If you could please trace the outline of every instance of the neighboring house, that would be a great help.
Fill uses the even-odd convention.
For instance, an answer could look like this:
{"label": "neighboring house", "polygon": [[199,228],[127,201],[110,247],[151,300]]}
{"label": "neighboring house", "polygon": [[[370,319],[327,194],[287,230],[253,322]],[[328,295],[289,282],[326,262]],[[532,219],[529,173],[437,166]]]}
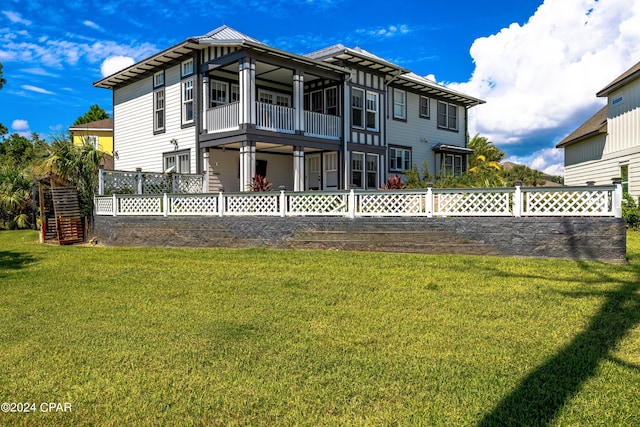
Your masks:
{"label": "neighboring house", "polygon": [[113,137],[114,131],[112,118],[108,118],[75,126],[70,126],[69,131],[72,141],[75,145],[80,146],[85,142],[89,143],[96,149],[105,153],[103,163],[106,169],[113,169],[113,156],[114,150]]}
{"label": "neighboring house", "polygon": [[636,199],[640,194],[640,61],[598,92],[597,97],[607,97],[607,104],[577,129],[557,144],[557,148],[563,148],[565,153],[565,185],[583,185],[590,180],[598,184],[610,184],[613,177],[622,178],[623,191],[629,193]]}
{"label": "neighboring house", "polygon": [[208,190],[245,191],[254,174],[266,176],[276,189],[281,185],[292,191],[351,188],[374,189],[382,187],[388,177],[426,161],[430,173],[463,173],[467,164],[467,109],[484,101],[448,89],[361,49],[337,45],[303,56],[270,47],[224,25],[203,36],[190,38],[97,82],[94,86],[113,90],[115,168],[122,170],[174,171],[182,173],[207,173]]}

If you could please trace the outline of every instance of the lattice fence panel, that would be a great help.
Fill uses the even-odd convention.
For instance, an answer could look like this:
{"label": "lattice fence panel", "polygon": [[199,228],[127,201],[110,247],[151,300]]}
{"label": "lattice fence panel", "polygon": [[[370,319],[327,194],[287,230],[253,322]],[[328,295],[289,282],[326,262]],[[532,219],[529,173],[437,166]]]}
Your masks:
{"label": "lattice fence panel", "polygon": [[134,172],[110,171],[104,171],[104,195],[115,194],[136,194],[138,186],[138,174]]}
{"label": "lattice fence panel", "polygon": [[524,192],[524,200],[523,215],[554,216],[566,215],[579,216],[610,215],[610,192],[606,190],[600,190],[598,191],[591,190],[587,191],[564,191],[542,192]]}
{"label": "lattice fence panel", "polygon": [[225,214],[230,215],[275,215],[279,214],[279,194],[274,194],[272,195],[230,195],[225,197],[226,201]]}
{"label": "lattice fence panel", "polygon": [[436,195],[434,202],[434,214],[439,215],[481,216],[494,216],[511,215],[510,203],[511,193],[507,192],[460,192],[456,193],[441,193]]}
{"label": "lattice fence panel", "polygon": [[172,196],[169,203],[170,207],[169,215],[213,215],[218,214],[218,197],[209,195],[194,195],[188,196]]}
{"label": "lattice fence panel", "polygon": [[344,215],[348,210],[348,194],[305,194],[301,195],[288,195],[289,205],[288,214],[293,215]]}
{"label": "lattice fence panel", "polygon": [[162,205],[162,196],[130,196],[117,199],[118,205],[118,215],[159,215],[163,214]]}
{"label": "lattice fence panel", "polygon": [[203,175],[173,175],[173,190],[175,193],[190,194],[203,193]]}
{"label": "lattice fence panel", "polygon": [[156,194],[171,193],[171,185],[167,175],[159,173],[143,173],[143,194]]}
{"label": "lattice fence panel", "polygon": [[361,194],[357,195],[357,214],[369,216],[380,216],[413,215],[417,215],[425,213],[423,208],[424,204],[424,195],[420,194],[386,193],[378,193],[374,194]]}
{"label": "lattice fence panel", "polygon": [[95,202],[96,210],[96,214],[101,215],[112,215],[114,207],[113,204],[113,197],[97,197]]}

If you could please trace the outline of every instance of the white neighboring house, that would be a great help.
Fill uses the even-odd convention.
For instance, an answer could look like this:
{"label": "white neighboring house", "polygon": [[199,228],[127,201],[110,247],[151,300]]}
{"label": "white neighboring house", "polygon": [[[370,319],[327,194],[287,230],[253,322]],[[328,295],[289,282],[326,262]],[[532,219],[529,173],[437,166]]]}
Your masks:
{"label": "white neighboring house", "polygon": [[206,173],[208,191],[246,191],[254,174],[266,176],[276,188],[283,185],[289,190],[376,189],[382,187],[388,178],[425,161],[431,174],[459,174],[466,170],[469,152],[467,129],[468,109],[485,101],[446,88],[359,48],[349,48],[339,44],[303,56],[273,48],[226,26],[222,26],[202,36],[190,38],[97,82],[93,86],[113,90],[114,132],[114,168],[119,170],[174,171],[181,173]]}
{"label": "white neighboring house", "polygon": [[596,185],[610,184],[613,177],[622,178],[623,192],[627,192],[637,200],[640,195],[640,61],[597,93],[597,97],[607,97],[607,104],[577,129],[558,143],[556,147],[565,149],[565,185],[583,185],[589,181],[594,181]]}

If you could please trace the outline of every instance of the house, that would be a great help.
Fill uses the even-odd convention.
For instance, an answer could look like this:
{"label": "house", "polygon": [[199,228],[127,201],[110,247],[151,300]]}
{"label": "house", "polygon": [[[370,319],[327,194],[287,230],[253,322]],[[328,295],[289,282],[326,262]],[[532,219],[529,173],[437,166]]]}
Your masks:
{"label": "house", "polygon": [[613,177],[621,177],[623,189],[636,199],[640,194],[640,61],[618,77],[595,95],[607,98],[607,104],[574,131],[557,144],[556,148],[563,148],[565,155],[565,185],[583,185],[590,180],[598,184],[610,184]]}
{"label": "house", "polygon": [[467,164],[467,125],[468,109],[485,101],[446,88],[362,49],[336,45],[303,56],[270,47],[227,26],[222,26],[202,36],[192,37],[97,82],[93,86],[113,90],[115,168],[121,170],[175,171],[181,173],[205,173],[208,191],[246,191],[254,175],[266,176],[276,189],[281,186],[293,191],[345,189],[349,188],[376,189],[384,185],[387,178],[424,162],[431,173],[463,173]]}
{"label": "house", "polygon": [[105,153],[103,160],[104,167],[108,169],[113,169],[113,155],[114,151],[113,146],[113,119],[109,118],[69,127],[69,131],[72,141],[75,145],[80,146],[86,141],[96,149]]}

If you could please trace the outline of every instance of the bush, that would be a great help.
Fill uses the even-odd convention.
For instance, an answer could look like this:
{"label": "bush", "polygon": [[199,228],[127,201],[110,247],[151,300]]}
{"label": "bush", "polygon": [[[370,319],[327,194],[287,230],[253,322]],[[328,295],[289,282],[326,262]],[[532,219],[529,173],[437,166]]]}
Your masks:
{"label": "bush", "polygon": [[636,229],[640,228],[640,197],[638,203],[627,193],[623,194],[622,209],[622,215],[626,222],[628,228]]}

